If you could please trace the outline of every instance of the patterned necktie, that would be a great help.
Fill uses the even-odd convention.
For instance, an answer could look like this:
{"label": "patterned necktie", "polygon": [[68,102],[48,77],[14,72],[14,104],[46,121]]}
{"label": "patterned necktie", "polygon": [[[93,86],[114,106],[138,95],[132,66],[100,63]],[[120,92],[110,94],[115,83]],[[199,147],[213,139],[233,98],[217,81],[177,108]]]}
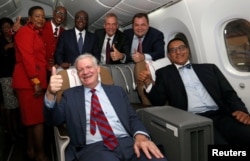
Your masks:
{"label": "patterned necktie", "polygon": [[78,40],[78,47],[80,54],[82,54],[83,40],[82,33],[79,33],[80,36]]}
{"label": "patterned necktie", "polygon": [[137,51],[140,53],[142,53],[142,38],[138,38],[138,46]]}
{"label": "patterned necktie", "polygon": [[98,126],[100,133],[103,139],[104,144],[108,149],[113,150],[117,147],[118,143],[117,139],[113,132],[112,128],[110,126],[106,117],[103,112],[97,96],[95,92],[96,91],[95,89],[91,89],[92,95],[91,100],[91,104],[90,123],[90,132],[93,136],[96,132],[96,125]]}
{"label": "patterned necktie", "polygon": [[106,44],[106,64],[109,64],[110,62],[110,54],[111,50],[110,43],[110,38],[108,38],[108,40]]}
{"label": "patterned necktie", "polygon": [[181,67],[178,68],[181,69],[185,69],[183,68],[191,69],[191,65],[192,67],[191,63],[189,63]]}
{"label": "patterned necktie", "polygon": [[58,35],[57,36],[58,28],[56,26],[54,33],[53,34],[56,39]]}

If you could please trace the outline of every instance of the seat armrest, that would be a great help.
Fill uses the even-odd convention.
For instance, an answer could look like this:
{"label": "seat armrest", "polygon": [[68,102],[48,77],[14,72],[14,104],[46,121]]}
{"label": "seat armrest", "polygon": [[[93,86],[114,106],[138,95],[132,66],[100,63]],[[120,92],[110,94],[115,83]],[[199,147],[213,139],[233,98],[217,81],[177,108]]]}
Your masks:
{"label": "seat armrest", "polygon": [[213,123],[211,119],[198,115],[176,108],[169,106],[154,106],[146,108],[136,110],[138,115],[146,127],[149,131],[153,141],[157,144],[163,145],[165,153],[168,159],[168,160],[189,161],[207,161],[207,148],[209,144],[213,144]]}
{"label": "seat armrest", "polygon": [[67,133],[66,129],[67,128],[63,125],[59,126],[54,126],[54,130],[55,142],[56,146],[57,154],[58,161],[65,161],[65,150],[68,145],[70,141],[70,139]]}

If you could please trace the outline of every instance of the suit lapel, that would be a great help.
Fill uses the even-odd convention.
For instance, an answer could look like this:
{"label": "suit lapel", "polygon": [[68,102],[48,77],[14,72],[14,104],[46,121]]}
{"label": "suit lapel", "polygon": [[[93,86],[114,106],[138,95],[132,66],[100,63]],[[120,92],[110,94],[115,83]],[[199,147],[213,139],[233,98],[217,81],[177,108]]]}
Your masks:
{"label": "suit lapel", "polygon": [[80,120],[80,122],[83,128],[82,130],[83,130],[85,134],[86,132],[86,113],[85,102],[85,98],[84,87],[83,86],[79,87],[78,87],[75,93],[75,97],[76,97],[78,98],[74,100],[77,100],[76,107],[77,105],[77,109],[76,111],[78,116]]}

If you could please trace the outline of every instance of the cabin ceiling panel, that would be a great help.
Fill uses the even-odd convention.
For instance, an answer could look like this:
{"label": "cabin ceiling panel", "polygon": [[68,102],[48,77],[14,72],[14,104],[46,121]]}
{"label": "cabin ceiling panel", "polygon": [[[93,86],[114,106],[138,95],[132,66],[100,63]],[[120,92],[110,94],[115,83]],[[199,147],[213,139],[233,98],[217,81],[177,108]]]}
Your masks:
{"label": "cabin ceiling panel", "polygon": [[16,1],[10,0],[1,0],[0,3],[0,17],[10,17],[19,11],[20,11],[21,7],[20,2],[20,0],[14,0]]}
{"label": "cabin ceiling panel", "polygon": [[4,6],[6,4],[4,3],[9,3],[9,0],[1,0],[0,3],[0,7]]}
{"label": "cabin ceiling panel", "polygon": [[51,6],[53,8],[55,6],[56,0],[30,0],[32,1],[41,3]]}
{"label": "cabin ceiling panel", "polygon": [[[131,23],[132,17],[133,17],[135,13],[144,12],[149,13],[167,4],[174,3],[175,3],[181,0],[121,0],[118,4],[118,0],[111,0],[110,1],[109,3],[112,1],[114,7],[109,7],[111,6],[106,3],[105,2],[106,5],[101,7],[103,7],[100,12],[102,12],[101,15],[93,16],[89,17],[94,21],[90,21],[89,26],[90,31],[94,31],[97,27],[102,28],[105,14],[111,12],[115,13],[118,17],[120,26],[123,27]],[[96,15],[96,9],[93,8],[88,11],[86,10],[90,15]],[[98,0],[96,1],[92,1],[94,7],[96,2],[101,1],[104,3],[104,1],[109,1],[110,0]]]}
{"label": "cabin ceiling panel", "polygon": [[[121,28],[130,24],[133,16],[137,13],[142,12],[149,13],[159,8],[168,6],[176,3],[181,0],[0,0],[0,17],[7,16],[12,17],[21,13],[21,16],[27,16],[28,7],[37,3],[37,5],[46,6],[46,16],[52,14],[49,8],[50,13],[48,10],[49,7],[53,8],[58,5],[65,6],[68,11],[68,15],[66,25],[67,28],[72,28],[74,25],[74,17],[75,13],[81,10],[85,10],[89,15],[89,28],[91,32],[98,28],[102,28],[104,20],[105,15],[110,12],[114,12],[118,17],[119,24]],[[21,5],[21,1],[25,5]]]}
{"label": "cabin ceiling panel", "polygon": [[105,6],[109,7],[113,7],[119,3],[120,2],[122,1],[120,0],[97,0],[95,1]]}

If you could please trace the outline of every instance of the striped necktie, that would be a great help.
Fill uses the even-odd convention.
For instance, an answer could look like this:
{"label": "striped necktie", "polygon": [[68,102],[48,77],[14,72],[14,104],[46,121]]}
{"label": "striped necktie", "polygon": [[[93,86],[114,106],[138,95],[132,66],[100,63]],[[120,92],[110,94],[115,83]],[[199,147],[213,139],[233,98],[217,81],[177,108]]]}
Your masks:
{"label": "striped necktie", "polygon": [[104,144],[108,149],[113,150],[118,146],[118,142],[116,137],[113,132],[112,128],[111,128],[107,119],[102,109],[98,98],[95,92],[96,91],[95,89],[91,89],[92,95],[91,100],[91,104],[90,123],[90,132],[93,136],[96,132],[96,125],[98,126],[100,133],[103,139]]}

